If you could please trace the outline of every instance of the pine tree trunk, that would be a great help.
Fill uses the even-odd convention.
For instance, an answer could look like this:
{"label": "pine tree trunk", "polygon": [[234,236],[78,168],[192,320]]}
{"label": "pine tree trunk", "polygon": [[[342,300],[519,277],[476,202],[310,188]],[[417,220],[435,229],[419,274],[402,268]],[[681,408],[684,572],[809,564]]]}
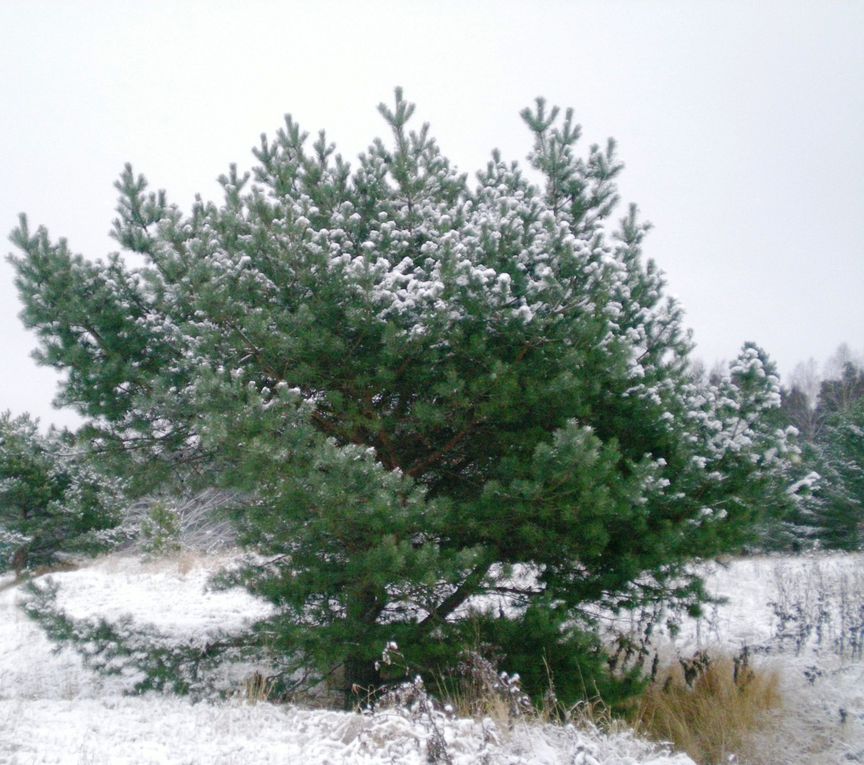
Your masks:
{"label": "pine tree trunk", "polygon": [[17,549],[12,558],[11,562],[15,572],[16,581],[20,580],[23,572],[27,567],[29,556],[30,545],[28,543]]}
{"label": "pine tree trunk", "polygon": [[367,702],[381,684],[381,677],[375,661],[364,658],[350,657],[345,661],[345,709],[350,710]]}
{"label": "pine tree trunk", "polygon": [[384,646],[374,646],[374,627],[386,600],[379,588],[369,583],[358,583],[350,594],[347,600],[347,608],[349,619],[353,624],[352,644],[348,649],[344,665],[345,693],[345,708],[350,709],[368,702],[381,685],[381,675],[376,665],[376,656]]}

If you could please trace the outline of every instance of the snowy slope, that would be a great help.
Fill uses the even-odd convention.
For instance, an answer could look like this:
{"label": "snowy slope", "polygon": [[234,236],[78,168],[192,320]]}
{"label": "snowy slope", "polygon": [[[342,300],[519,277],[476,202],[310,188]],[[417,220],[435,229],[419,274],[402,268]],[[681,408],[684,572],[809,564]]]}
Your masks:
{"label": "snowy slope", "polygon": [[[88,764],[155,763],[211,764],[274,763],[335,764],[342,763],[426,763],[426,743],[433,730],[429,720],[394,711],[363,715],[234,701],[192,704],[181,698],[154,695],[125,697],[126,680],[95,676],[70,649],[57,650],[18,606],[22,593],[8,580],[0,580],[0,602],[0,762],[15,765],[46,763]],[[180,641],[201,640],[214,633],[239,630],[267,613],[269,607],[240,590],[213,592],[207,589],[208,576],[224,559],[183,557],[149,564],[131,556],[112,555],[81,570],[51,575],[60,585],[59,605],[76,617],[100,615],[113,619],[130,614],[137,624],[150,625]],[[612,736],[560,726],[525,724],[508,731],[490,721],[439,718],[435,718],[454,765],[481,763],[569,763],[573,765],[690,765],[692,761],[683,755],[672,755],[623,733]]]}

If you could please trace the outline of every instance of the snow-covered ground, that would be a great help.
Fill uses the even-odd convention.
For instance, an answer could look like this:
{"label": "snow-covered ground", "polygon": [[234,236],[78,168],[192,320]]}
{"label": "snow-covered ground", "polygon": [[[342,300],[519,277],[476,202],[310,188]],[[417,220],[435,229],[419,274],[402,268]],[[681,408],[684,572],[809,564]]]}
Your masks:
{"label": "snow-covered ground", "polygon": [[[754,662],[779,670],[785,707],[776,714],[775,724],[762,733],[763,762],[769,765],[836,765],[840,763],[864,763],[864,660],[849,645],[850,639],[864,640],[864,554],[822,554],[793,557],[758,556],[734,561],[727,566],[713,565],[706,579],[710,592],[729,599],[725,605],[707,608],[704,618],[683,623],[680,634],[669,642],[676,652],[685,657],[699,649],[737,654],[745,645],[754,652]],[[783,622],[780,614],[792,617]]]}
{"label": "snow-covered ground", "polygon": [[[392,711],[363,715],[245,702],[239,693],[234,701],[192,704],[186,699],[160,695],[128,696],[129,679],[98,676],[84,666],[78,654],[67,648],[57,649],[19,607],[22,592],[8,578],[0,579],[0,762],[14,765],[55,763],[98,765],[112,763],[310,763],[426,763],[427,742],[437,726],[454,765],[481,763],[567,763],[573,765],[689,765],[689,758],[664,752],[625,733],[607,736],[592,731],[534,723],[518,725],[511,731],[492,722],[428,717]],[[683,623],[679,635],[665,638],[666,654],[688,656],[699,647],[734,653],[744,645],[772,650],[755,658],[781,669],[786,706],[766,735],[764,763],[813,763],[864,762],[864,663],[849,649],[839,656],[837,640],[851,625],[829,615],[831,609],[859,607],[864,596],[855,590],[864,580],[864,557],[858,555],[797,558],[748,558],[709,573],[709,589],[730,599],[700,620]],[[181,642],[206,640],[211,636],[238,631],[267,613],[269,606],[240,590],[210,591],[208,578],[228,557],[185,555],[149,563],[130,555],[110,555],[78,571],[52,574],[59,586],[59,605],[72,616],[117,619],[125,615]],[[785,612],[824,614],[810,633],[786,622],[786,641],[777,640],[781,624],[771,602],[784,604]]]}
{"label": "snow-covered ground", "polygon": [[[241,697],[229,702],[193,704],[182,698],[156,695],[128,696],[129,681],[122,676],[102,677],[87,669],[73,649],[55,647],[19,606],[23,596],[8,576],[0,581],[0,722],[0,763],[15,765],[50,763],[101,765],[128,763],[228,764],[302,763],[306,765],[427,763],[427,742],[435,728],[427,717],[392,711],[365,715],[245,702]],[[133,556],[113,555],[80,570],[50,575],[60,586],[58,603],[69,615],[80,618],[101,615],[111,621],[130,614],[136,624],[147,625],[184,643],[239,630],[267,613],[269,606],[240,590],[210,592],[206,581],[225,559],[187,556],[149,563]],[[570,763],[574,765],[693,765],[689,757],[669,754],[626,733],[610,736],[558,725],[518,724],[511,731],[488,720],[446,719],[442,714],[433,719],[454,765],[482,763]]]}
{"label": "snow-covered ground", "polygon": [[[404,763],[408,765],[427,763],[426,743],[429,733],[424,726],[397,713],[377,714],[373,716],[246,703],[190,704],[180,698],[141,697],[63,700],[45,699],[0,701],[0,761],[16,765],[27,763],[77,763],[115,765],[169,763],[226,765],[308,763],[315,765]],[[524,725],[506,733],[470,720],[452,720],[442,726],[453,765],[473,765],[484,762],[506,765],[519,763],[595,765],[692,765],[690,758],[652,753],[649,746],[625,735],[608,738],[553,726]]]}

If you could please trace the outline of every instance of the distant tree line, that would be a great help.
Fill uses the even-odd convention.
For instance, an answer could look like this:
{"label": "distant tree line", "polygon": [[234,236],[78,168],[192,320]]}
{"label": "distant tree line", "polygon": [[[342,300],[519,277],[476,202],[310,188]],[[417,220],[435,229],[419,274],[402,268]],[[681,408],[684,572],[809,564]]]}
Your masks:
{"label": "distant tree line", "polygon": [[853,356],[846,346],[841,346],[828,364],[826,376],[820,379],[814,361],[799,365],[790,378],[790,385],[783,388],[781,409],[787,421],[798,430],[802,453],[803,481],[812,478],[812,491],[802,494],[796,509],[786,521],[787,530],[786,543],[797,547],[817,545],[827,549],[850,550],[860,549],[864,543],[864,364]]}

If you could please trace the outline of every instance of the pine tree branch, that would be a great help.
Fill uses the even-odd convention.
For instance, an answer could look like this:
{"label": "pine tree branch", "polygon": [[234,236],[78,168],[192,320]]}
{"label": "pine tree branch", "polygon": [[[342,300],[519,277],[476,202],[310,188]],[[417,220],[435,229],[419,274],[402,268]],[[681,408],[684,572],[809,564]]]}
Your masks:
{"label": "pine tree branch", "polygon": [[476,593],[479,586],[482,582],[491,566],[491,561],[483,561],[472,570],[459,586],[425,617],[419,624],[421,629],[429,627],[439,621],[443,621],[469,598]]}
{"label": "pine tree branch", "polygon": [[460,432],[456,434],[440,449],[414,465],[408,469],[407,474],[412,477],[416,477],[424,472],[429,468],[438,463],[462,442],[474,429],[480,422],[472,419]]}
{"label": "pine tree branch", "polygon": [[546,591],[541,589],[522,588],[499,586],[495,586],[488,591],[503,594],[522,596],[530,596],[530,597],[543,595]]}

